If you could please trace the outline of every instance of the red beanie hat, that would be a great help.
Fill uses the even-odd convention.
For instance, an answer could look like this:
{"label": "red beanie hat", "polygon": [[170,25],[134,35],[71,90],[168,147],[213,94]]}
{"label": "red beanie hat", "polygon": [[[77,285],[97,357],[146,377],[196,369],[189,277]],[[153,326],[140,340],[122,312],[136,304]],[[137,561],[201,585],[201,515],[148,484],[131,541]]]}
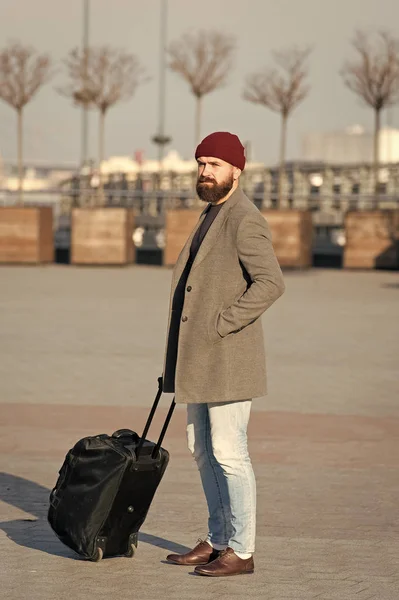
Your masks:
{"label": "red beanie hat", "polygon": [[197,148],[195,154],[195,158],[204,157],[213,157],[221,159],[242,170],[244,169],[246,160],[244,152],[244,148],[237,135],[226,132],[215,132],[204,138]]}

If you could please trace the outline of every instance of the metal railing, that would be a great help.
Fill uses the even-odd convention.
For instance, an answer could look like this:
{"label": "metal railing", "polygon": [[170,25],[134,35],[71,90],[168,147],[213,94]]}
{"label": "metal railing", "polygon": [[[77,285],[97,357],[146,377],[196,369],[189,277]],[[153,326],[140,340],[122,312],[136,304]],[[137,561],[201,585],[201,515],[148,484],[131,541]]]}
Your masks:
{"label": "metal railing", "polygon": [[[164,215],[168,210],[177,209],[201,209],[205,204],[196,197],[195,190],[188,189],[176,190],[163,190],[105,189],[103,198],[99,199],[98,192],[95,188],[73,189],[57,189],[51,189],[28,191],[24,191],[24,204],[29,205],[51,205],[57,208],[59,214],[69,215],[73,207],[96,207],[96,206],[133,208],[137,215],[145,215],[156,218]],[[311,210],[312,212],[345,214],[349,210],[360,210],[391,209],[399,207],[399,195],[382,194],[377,197],[373,194],[342,194],[310,193],[308,194],[288,194],[284,199],[280,208],[305,210]],[[278,197],[276,193],[267,194],[262,190],[247,190],[243,189],[260,210],[278,209]],[[0,189],[0,205],[15,205],[18,200],[18,192]]]}

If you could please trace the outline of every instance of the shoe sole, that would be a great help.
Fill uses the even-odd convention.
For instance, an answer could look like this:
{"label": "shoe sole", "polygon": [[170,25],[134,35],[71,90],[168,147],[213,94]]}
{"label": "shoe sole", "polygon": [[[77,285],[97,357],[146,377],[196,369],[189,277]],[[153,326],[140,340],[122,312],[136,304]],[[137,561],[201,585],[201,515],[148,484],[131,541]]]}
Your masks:
{"label": "shoe sole", "polygon": [[177,562],[167,559],[166,559],[169,564],[173,564],[179,566],[190,566],[194,567],[199,566],[204,566],[208,564],[207,562],[199,563],[185,563]]}
{"label": "shoe sole", "polygon": [[249,570],[251,571],[245,571],[237,573],[225,574],[219,574],[203,573],[196,571],[194,571],[196,575],[202,576],[215,577],[225,577],[242,575],[249,574],[254,574],[254,570]]}

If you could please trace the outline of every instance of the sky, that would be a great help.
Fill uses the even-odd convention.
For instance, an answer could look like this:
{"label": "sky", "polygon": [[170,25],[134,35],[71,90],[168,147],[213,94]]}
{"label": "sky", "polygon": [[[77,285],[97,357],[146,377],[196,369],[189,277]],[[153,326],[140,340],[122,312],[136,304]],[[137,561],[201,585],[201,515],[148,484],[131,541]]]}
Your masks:
{"label": "sky", "polygon": [[[393,0],[168,0],[168,41],[176,40],[185,32],[201,30],[218,30],[235,36],[237,46],[234,63],[225,86],[204,98],[202,136],[217,130],[233,131],[245,142],[250,142],[252,159],[272,165],[278,158],[280,116],[264,107],[245,102],[242,97],[246,76],[272,64],[272,51],[294,45],[303,46],[311,45],[313,50],[309,60],[309,82],[311,89],[309,96],[295,111],[290,119],[288,134],[288,158],[300,158],[301,138],[305,132],[342,129],[356,123],[372,129],[373,115],[343,84],[339,72],[345,59],[351,56],[350,41],[356,28],[371,32],[383,29],[394,33],[399,19],[399,1]],[[54,89],[66,82],[62,62],[70,49],[82,43],[82,0],[0,0],[1,46],[14,39],[34,47],[39,51],[49,53],[55,62],[56,74],[52,81],[40,90],[25,110],[25,160],[77,164],[81,154],[81,111]],[[142,149],[146,158],[156,157],[156,149],[150,138],[156,133],[158,117],[160,0],[90,0],[90,44],[113,46],[137,54],[150,79],[137,90],[133,98],[112,108],[106,119],[106,156],[131,155]],[[191,158],[195,150],[194,129],[194,99],[187,84],[175,74],[168,70],[166,100],[166,133],[172,137],[171,149],[175,149],[185,158]],[[0,154],[6,162],[14,161],[16,156],[16,115],[12,108],[0,100]],[[97,112],[90,115],[90,157],[97,158]],[[389,118],[392,125],[399,126],[399,108],[394,108]]]}

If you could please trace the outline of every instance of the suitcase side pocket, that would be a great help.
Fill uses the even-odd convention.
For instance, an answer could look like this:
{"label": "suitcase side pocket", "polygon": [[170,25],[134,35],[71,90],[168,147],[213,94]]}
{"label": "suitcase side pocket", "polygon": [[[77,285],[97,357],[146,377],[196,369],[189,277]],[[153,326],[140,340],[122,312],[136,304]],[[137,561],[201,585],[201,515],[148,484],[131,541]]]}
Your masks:
{"label": "suitcase side pocket", "polygon": [[68,482],[77,459],[78,458],[69,451],[65,459],[63,464],[59,472],[59,476],[56,482],[56,484],[52,491],[51,491],[49,500],[51,506],[55,509],[57,508],[61,499],[59,492],[61,492],[66,486]]}

